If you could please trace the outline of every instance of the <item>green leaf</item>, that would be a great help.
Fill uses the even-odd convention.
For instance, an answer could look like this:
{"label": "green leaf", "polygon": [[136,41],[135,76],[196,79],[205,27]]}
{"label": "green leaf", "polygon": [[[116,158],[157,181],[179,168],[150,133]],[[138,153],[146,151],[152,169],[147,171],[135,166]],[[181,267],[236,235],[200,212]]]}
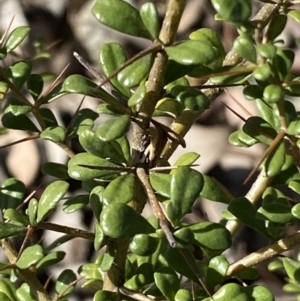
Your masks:
{"label": "green leaf", "polygon": [[64,142],[66,137],[66,133],[64,128],[60,126],[55,126],[57,127],[49,127],[44,130],[40,135],[40,138],[52,141],[56,143],[62,143]]}
{"label": "green leaf", "polygon": [[231,201],[227,209],[243,223],[257,231],[264,234],[268,237],[268,233],[266,229],[264,221],[256,218],[256,210],[247,198],[238,198]]}
{"label": "green leaf", "polygon": [[215,68],[221,67],[226,54],[220,38],[218,34],[213,30],[209,28],[202,28],[192,32],[188,37],[192,40],[196,40],[201,41],[205,43],[209,43],[212,46],[216,48],[218,52],[218,56],[217,57],[209,66],[214,69]]}
{"label": "green leaf", "polygon": [[14,114],[9,111],[7,113],[5,109],[4,115],[2,117],[1,122],[2,120],[2,125],[6,128],[18,130],[34,132],[39,132],[38,128],[35,125],[30,119],[28,116],[24,115],[15,116]]}
{"label": "green leaf", "polygon": [[272,18],[268,27],[267,33],[266,36],[267,40],[272,41],[278,37],[284,29],[287,21],[287,16],[283,14],[279,15],[277,15]]}
{"label": "green leaf", "polygon": [[282,87],[277,85],[271,84],[267,86],[266,86],[263,93],[263,97],[265,101],[269,104],[277,103],[278,101],[282,100],[284,96],[284,92]]}
{"label": "green leaf", "polygon": [[96,186],[95,189],[94,187],[90,193],[90,197],[89,201],[92,209],[97,220],[100,221],[100,215],[102,208],[102,199],[103,193],[105,188],[101,186]]}
{"label": "green leaf", "polygon": [[34,295],[33,296],[32,290],[28,284],[27,283],[23,283],[16,291],[16,295],[18,299],[18,301],[37,301],[37,300]]}
{"label": "green leaf", "polygon": [[292,135],[295,136],[300,134],[300,118],[296,118],[298,119],[291,121],[291,122],[288,127],[287,129],[287,133],[288,135]]}
{"label": "green leaf", "polygon": [[100,225],[105,235],[114,238],[128,238],[132,237],[137,234],[142,233],[150,233],[154,232],[154,228],[138,213],[132,208],[124,204],[120,203],[114,203],[107,206],[102,210],[100,218]]}
{"label": "green leaf", "polygon": [[274,57],[273,64],[274,76],[280,80],[280,81],[284,81],[285,80],[287,76],[289,76],[294,61],[295,55],[294,51],[290,50],[291,49],[278,48],[276,52],[276,56]]}
{"label": "green leaf", "polygon": [[256,62],[257,57],[256,54],[256,50],[254,46],[254,41],[249,38],[250,37],[244,36],[240,36],[234,41],[233,48],[236,53],[241,57],[255,64]]}
{"label": "green leaf", "polygon": [[43,164],[41,170],[43,174],[48,175],[61,179],[69,179],[68,170],[67,166],[64,164],[57,163],[51,162],[47,162]]}
{"label": "green leaf", "polygon": [[274,60],[273,59],[275,56],[277,48],[274,44],[270,43],[265,43],[267,44],[261,44],[256,46],[257,52],[259,54],[265,58],[270,60]]}
{"label": "green leaf", "polygon": [[298,10],[288,10],[287,16],[288,15],[290,17],[291,17],[298,22],[300,22],[300,11]]}
{"label": "green leaf", "polygon": [[180,287],[180,281],[175,271],[172,269],[168,267],[160,267],[154,274],[154,280],[156,285],[162,293],[164,297],[166,297],[168,301],[173,301],[176,293]]}
{"label": "green leaf", "polygon": [[192,224],[186,227],[191,229],[194,234],[194,239],[196,244],[205,249],[213,251],[218,251],[222,252],[231,247],[232,240],[230,232],[223,226],[219,224],[211,222],[202,222],[200,223]]}
{"label": "green leaf", "polygon": [[104,122],[97,128],[96,133],[96,134],[101,140],[106,141],[112,141],[117,139],[121,137],[127,133],[129,129],[131,122],[131,118],[128,116],[120,116],[122,117],[118,117],[110,119]]}
{"label": "green leaf", "polygon": [[134,36],[145,38],[150,38],[149,34],[144,25],[137,10],[127,2],[119,0],[96,0],[92,8],[92,12],[95,17],[100,23],[118,31],[127,34]]}
{"label": "green leaf", "polygon": [[2,301],[19,301],[16,296],[16,285],[10,281],[10,279],[1,278],[0,281],[0,294],[1,292],[0,299]]}
{"label": "green leaf", "polygon": [[95,223],[95,230],[94,247],[95,251],[101,250],[99,249],[103,246],[104,238],[105,240],[105,236],[103,232],[103,231],[98,223]]}
{"label": "green leaf", "polygon": [[20,226],[12,224],[1,222],[0,223],[0,239],[6,238],[19,235],[19,234],[26,233],[27,231],[27,227]]}
{"label": "green leaf", "polygon": [[10,98],[9,100],[9,104],[6,109],[6,112],[10,112],[14,115],[17,116],[26,114],[32,111],[33,109],[34,108],[30,105],[28,105],[18,99],[14,98]]}
{"label": "green leaf", "polygon": [[133,237],[133,238],[129,246],[130,251],[135,254],[139,256],[149,256],[153,254],[157,249],[159,242],[157,238],[147,234],[138,234]]}
{"label": "green leaf", "polygon": [[[115,42],[109,42],[111,43],[107,43],[103,44],[100,50],[100,56],[99,56],[102,69],[105,75],[108,77],[120,67],[127,61],[127,56],[125,51],[123,47],[119,44]],[[113,77],[110,81],[114,86],[117,90],[127,97],[130,97],[130,90],[122,85],[120,83],[117,78],[118,77]]]}
{"label": "green leaf", "polygon": [[[55,283],[55,290],[57,294],[62,294],[62,296],[66,296],[73,292],[74,289],[76,285],[77,276],[76,275],[72,270],[68,269],[66,269],[60,274],[56,282]],[[74,284],[70,285],[70,284],[74,282],[76,282]]]}
{"label": "green leaf", "polygon": [[94,125],[94,120],[96,120],[99,116],[97,113],[90,109],[86,108],[85,109],[79,110],[73,117],[68,129],[67,136],[68,134],[68,139],[72,139],[84,131],[92,129]]}
{"label": "green leaf", "polygon": [[174,301],[193,301],[193,297],[191,292],[189,290],[183,289],[179,289],[176,294],[174,298]]}
{"label": "green leaf", "polygon": [[90,130],[86,130],[82,132],[81,132],[79,136],[79,140],[81,145],[84,149],[86,151],[93,155],[103,158],[108,159],[113,162],[116,163],[126,163],[126,159],[123,157],[122,150],[120,146],[117,141],[109,142],[105,142],[100,139],[95,133],[94,131]]}
{"label": "green leaf", "polygon": [[177,166],[186,166],[191,165],[197,161],[200,156],[200,155],[194,152],[188,152],[184,154],[179,158],[178,158],[174,165]]}
{"label": "green leaf", "polygon": [[1,209],[16,208],[20,205],[23,200],[26,188],[23,182],[20,181],[14,178],[7,178],[2,184],[0,190],[0,205]]}
{"label": "green leaf", "polygon": [[27,26],[19,26],[11,32],[6,41],[5,45],[7,53],[11,52],[12,51],[19,46],[29,33],[30,32],[30,28]]}
{"label": "green leaf", "polygon": [[279,119],[277,115],[278,114],[274,114],[276,104],[267,104],[264,100],[260,99],[256,99],[256,105],[263,119],[269,123],[274,129],[279,129],[280,125]]}
{"label": "green leaf", "polygon": [[54,182],[53,182],[49,185],[46,188],[43,193],[41,197],[38,205],[37,218],[37,222],[39,222],[45,219],[50,212],[55,208],[57,203],[63,198],[67,191],[69,187],[68,183],[64,181],[59,180]]}
{"label": "green leaf", "polygon": [[61,251],[58,251],[50,253],[40,260],[36,265],[36,269],[43,267],[54,265],[63,260],[66,254],[65,252]]}
{"label": "green leaf", "polygon": [[43,249],[40,245],[36,244],[31,246],[30,246],[25,249],[24,250],[21,254],[16,263],[16,266],[20,269],[26,269],[35,264],[39,261],[44,257],[43,250]]}
{"label": "green leaf", "polygon": [[29,220],[21,213],[15,209],[13,208],[9,208],[4,211],[4,219],[8,219],[21,226],[25,226],[29,225]]}
{"label": "green leaf", "polygon": [[187,108],[191,110],[198,111],[203,111],[209,108],[210,104],[210,102],[207,96],[198,89],[193,87],[184,86],[176,85],[171,89],[171,93],[176,99],[178,101],[184,105],[186,109]]}
{"label": "green leaf", "polygon": [[38,203],[37,199],[33,198],[32,198],[29,203],[27,211],[27,214],[31,225],[36,225],[37,212],[38,208]]}
{"label": "green leaf", "polygon": [[228,261],[224,256],[220,255],[213,258],[209,261],[208,269],[206,278],[207,278],[206,284],[209,290],[213,290],[215,286],[219,284],[224,280],[229,266],[229,262]]}
{"label": "green leaf", "polygon": [[44,83],[42,76],[38,74],[30,74],[27,80],[27,87],[29,92],[35,101],[38,99],[42,92],[43,91]]}
{"label": "green leaf", "polygon": [[300,205],[299,203],[295,205],[294,205],[291,211],[292,215],[299,219],[300,219]]}
{"label": "green leaf", "polygon": [[259,142],[254,138],[248,135],[242,130],[238,130],[229,135],[228,141],[231,143],[229,144],[231,144],[238,147],[249,147]]}
{"label": "green leaf", "polygon": [[206,175],[203,175],[204,179],[204,184],[202,189],[200,193],[200,196],[209,200],[222,203],[229,204],[231,200],[231,198],[224,188],[218,181],[213,178]]}
{"label": "green leaf", "polygon": [[136,179],[134,174],[125,174],[127,175],[122,175],[118,177],[109,183],[109,184],[106,188],[103,194],[103,202],[106,206],[107,205],[114,203],[121,203],[126,204],[132,200],[135,194],[135,183]]}
{"label": "green leaf", "polygon": [[262,64],[258,66],[257,66],[253,72],[252,73],[253,77],[258,81],[260,81],[264,82],[268,81],[271,75],[272,75],[272,71],[269,65],[270,64]]}
{"label": "green leaf", "polygon": [[119,299],[119,293],[108,291],[102,290],[98,290],[94,296],[93,299],[93,301],[118,301]]}
{"label": "green leaf", "polygon": [[207,65],[214,61],[218,56],[218,52],[216,48],[211,46],[209,43],[205,43],[201,41],[195,40],[189,40],[170,46],[166,47],[165,50],[169,57],[169,59],[173,60],[178,63],[184,65],[197,65],[202,64]]}
{"label": "green leaf", "polygon": [[170,198],[171,193],[170,191],[172,176],[169,174],[160,173],[150,172],[150,177],[149,175],[151,185],[155,191],[159,194],[168,198]]}
{"label": "green leaf", "polygon": [[173,118],[176,118],[184,109],[184,105],[180,103],[174,99],[169,97],[165,97],[158,101],[155,108],[154,116],[160,117],[161,116],[165,116]]}
{"label": "green leaf", "polygon": [[63,211],[66,213],[72,213],[81,209],[88,205],[89,201],[89,195],[77,195],[67,200],[63,205]]}
{"label": "green leaf", "polygon": [[295,217],[292,215],[291,210],[291,206],[289,205],[284,204],[276,202],[276,203],[265,204],[259,208],[257,212],[263,216],[263,217],[272,222],[282,224],[286,224],[291,222],[295,220]]}
{"label": "green leaf", "polygon": [[159,24],[159,19],[158,12],[155,5],[153,3],[147,2],[141,6],[140,11],[140,15],[143,23],[153,39],[154,40],[158,39],[160,25]]}
{"label": "green leaf", "polygon": [[283,166],[285,162],[285,153],[286,155],[285,145],[284,141],[282,141],[265,160],[263,164],[265,172],[267,177],[272,177],[276,175],[281,171]]}
{"label": "green leaf", "polygon": [[146,87],[144,83],[142,82],[138,87],[132,96],[130,97],[128,101],[128,105],[129,107],[133,107],[139,104],[144,98],[146,94]]}
{"label": "green leaf", "polygon": [[42,116],[45,123],[46,127],[53,127],[58,126],[58,123],[55,116],[51,110],[47,108],[40,108],[39,111],[41,115]]}
{"label": "green leaf", "polygon": [[300,279],[300,263],[296,261],[286,257],[284,258],[282,258],[283,265],[285,270],[287,274],[290,279],[296,281],[294,282],[299,283]]}
{"label": "green leaf", "polygon": [[246,0],[240,0],[232,1],[228,2],[227,0],[212,0],[212,4],[218,15],[218,17],[225,21],[228,21],[235,24],[238,24],[246,22],[250,17],[252,12],[252,4],[250,1]]}
{"label": "green leaf", "polygon": [[143,80],[147,77],[152,66],[153,60],[153,54],[149,53],[151,54],[146,55],[135,61],[118,73],[117,77],[119,82],[126,87],[131,88],[140,85]]}
{"label": "green leaf", "polygon": [[[114,164],[109,162],[109,161],[87,153],[80,153],[71,158],[68,163],[68,173],[70,177],[77,180],[84,181],[92,180],[96,178],[107,178],[105,177],[116,175],[120,173],[120,171],[106,169],[109,167],[113,168],[118,166]],[[105,169],[101,169],[102,166]]]}
{"label": "green leaf", "polygon": [[170,201],[166,202],[166,207],[167,215],[174,225],[178,225],[181,219],[186,213],[190,212],[193,204],[198,197],[203,186],[204,182],[202,174],[197,171],[186,166],[182,166],[177,168],[172,175],[171,184],[171,188]]}
{"label": "green leaf", "polygon": [[190,246],[191,246],[194,241],[194,235],[191,229],[186,227],[182,227],[184,228],[180,228],[173,233],[177,244],[178,249],[179,248],[186,248]]}
{"label": "green leaf", "polygon": [[18,61],[9,67],[9,73],[10,73],[9,77],[13,78],[12,79],[13,84],[18,88],[21,88],[26,81],[31,72],[32,64],[31,62],[27,61]]}

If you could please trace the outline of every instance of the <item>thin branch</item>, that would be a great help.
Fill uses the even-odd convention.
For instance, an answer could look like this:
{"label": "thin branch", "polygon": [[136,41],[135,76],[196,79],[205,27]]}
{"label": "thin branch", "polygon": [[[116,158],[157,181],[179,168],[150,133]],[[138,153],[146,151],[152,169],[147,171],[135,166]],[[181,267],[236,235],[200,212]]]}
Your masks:
{"label": "thin branch", "polygon": [[230,265],[226,275],[229,278],[243,271],[248,268],[256,265],[264,261],[282,253],[285,251],[292,249],[300,245],[300,233],[299,231],[295,233],[276,242],[272,244],[262,248],[257,251],[252,253],[238,261]]}

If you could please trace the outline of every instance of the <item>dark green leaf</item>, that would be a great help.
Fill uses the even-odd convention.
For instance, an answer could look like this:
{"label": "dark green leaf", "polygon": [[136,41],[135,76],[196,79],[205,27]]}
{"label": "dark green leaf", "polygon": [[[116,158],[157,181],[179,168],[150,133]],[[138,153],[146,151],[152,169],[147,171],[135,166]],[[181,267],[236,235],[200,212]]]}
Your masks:
{"label": "dark green leaf", "polygon": [[263,164],[265,172],[268,177],[272,177],[276,175],[281,171],[283,166],[285,162],[285,153],[286,155],[285,145],[284,141],[282,141],[265,160]]}
{"label": "dark green leaf", "polygon": [[24,183],[14,178],[8,178],[2,183],[0,191],[0,205],[1,209],[16,208],[20,205],[23,200],[25,192],[26,187],[25,187]]}
{"label": "dark green leaf", "polygon": [[132,96],[130,97],[128,101],[128,105],[129,107],[133,107],[139,104],[144,98],[146,94],[146,87],[144,83],[142,82],[138,87]]}
{"label": "dark green leaf", "polygon": [[111,28],[124,33],[127,34],[144,38],[151,38],[143,23],[137,10],[127,2],[119,0],[96,0],[92,8],[92,12],[96,19],[101,23]]}
{"label": "dark green leaf", "polygon": [[151,172],[149,178],[150,178],[150,182],[154,190],[159,194],[168,198],[170,197],[170,190],[171,180],[172,178],[170,174],[166,174],[160,173]]}
{"label": "dark green leaf", "polygon": [[40,108],[40,110],[39,111],[42,116],[45,123],[46,127],[53,127],[58,126],[58,123],[55,116],[51,110],[47,108]]}
{"label": "dark green leaf", "polygon": [[96,186],[91,192],[89,201],[92,209],[97,220],[100,221],[100,215],[102,208],[102,203],[103,193],[105,188],[101,186]]}
{"label": "dark green leaf", "polygon": [[20,225],[21,226],[25,226],[29,225],[29,221],[27,217],[26,217],[21,213],[15,209],[13,208],[9,208],[4,211],[4,219],[8,219],[14,222],[14,224]]}
{"label": "dark green leaf", "polygon": [[21,254],[16,263],[16,266],[20,269],[26,269],[30,267],[31,265],[35,264],[39,261],[44,257],[43,250],[43,249],[40,245],[36,244],[31,246],[30,246],[25,249],[24,250]]}
{"label": "dark green leaf", "polygon": [[42,267],[54,265],[63,260],[66,254],[65,252],[61,251],[58,251],[50,253],[40,260],[36,265],[36,269],[38,269]]}
{"label": "dark green leaf", "polygon": [[213,290],[215,286],[219,284],[224,280],[229,266],[229,262],[228,261],[224,256],[220,255],[220,256],[213,257],[209,262],[207,273],[207,279],[206,284],[208,288],[208,289]]}
{"label": "dark green leaf", "polygon": [[2,120],[2,125],[6,128],[12,129],[19,130],[34,132],[39,132],[38,128],[37,128],[27,115],[22,115],[16,116],[12,114],[14,113],[8,112],[4,112],[4,114],[2,117],[1,122]]}
{"label": "dark green leaf", "polygon": [[155,111],[153,115],[154,116],[168,116],[174,118],[176,118],[184,109],[184,105],[181,103],[172,98],[167,97],[158,101],[156,105]]}
{"label": "dark green leaf", "polygon": [[6,108],[6,112],[10,112],[14,115],[17,116],[26,114],[32,111],[33,110],[33,106],[26,104],[22,101],[16,98],[10,98],[8,107]]}
{"label": "dark green leaf", "polygon": [[278,203],[275,203],[271,204],[266,204],[259,208],[257,212],[260,214],[266,219],[272,222],[276,223],[285,224],[290,222],[295,221],[295,219],[291,212],[291,206],[283,204]]}
{"label": "dark green leaf", "polygon": [[122,175],[118,177],[109,183],[104,192],[102,198],[103,196],[103,202],[106,206],[107,205],[114,203],[121,203],[126,204],[132,200],[135,194],[135,183],[136,179],[134,174],[125,174],[127,175]]}
{"label": "dark green leaf", "polygon": [[27,80],[27,87],[29,92],[35,101],[38,99],[41,94],[43,90],[44,84],[43,78],[38,74],[30,74]]}
{"label": "dark green leaf", "polygon": [[268,81],[271,75],[272,75],[272,71],[269,65],[267,64],[262,64],[258,66],[257,66],[253,72],[252,73],[253,77],[258,81],[263,81],[261,82]]}
{"label": "dark green leaf", "polygon": [[109,236],[113,238],[128,238],[132,237],[137,234],[142,233],[150,233],[154,232],[154,228],[138,213],[132,208],[124,204],[120,203],[114,203],[107,206],[102,210],[100,218],[100,225],[105,235]]}
{"label": "dark green leaf", "polygon": [[131,122],[131,118],[128,116],[121,116],[123,117],[118,117],[110,119],[104,122],[97,128],[96,133],[96,134],[101,140],[106,141],[112,141],[117,139],[121,137],[127,133],[129,129]]}
{"label": "dark green leaf", "polygon": [[228,139],[230,143],[231,144],[238,147],[249,147],[259,142],[254,138],[248,135],[242,130],[238,130],[230,134],[230,135]]}
{"label": "dark green leaf", "polygon": [[266,86],[263,93],[263,97],[265,101],[269,104],[277,103],[278,101],[282,100],[284,96],[284,92],[282,87],[277,85],[271,84],[267,86]]}
{"label": "dark green leaf", "polygon": [[45,219],[50,212],[55,208],[57,203],[61,200],[66,193],[69,187],[68,183],[64,181],[59,180],[54,182],[53,182],[49,185],[46,188],[43,193],[41,197],[38,205],[37,218],[37,222],[39,222]]}
{"label": "dark green leaf", "polygon": [[270,59],[268,60],[273,60],[274,56],[275,58],[276,51],[277,49],[275,45],[271,43],[267,43],[265,44],[261,44],[256,46],[256,47],[258,54],[259,54],[265,58]]}
{"label": "dark green leaf", "polygon": [[94,296],[93,301],[118,301],[119,299],[119,293],[115,292],[108,291],[102,290],[98,290]]}
{"label": "dark green leaf", "polygon": [[95,230],[94,247],[95,251],[98,251],[103,245],[103,241],[104,243],[105,236],[103,232],[103,231],[98,223],[95,223]]}
{"label": "dark green leaf", "polygon": [[31,72],[32,64],[31,62],[25,61],[19,61],[15,63],[9,68],[10,76],[12,77],[12,81],[14,85],[18,88],[21,88],[26,81]]}
{"label": "dark green leaf", "polygon": [[68,173],[68,169],[66,165],[64,164],[57,163],[51,162],[48,162],[44,163],[41,169],[42,173],[46,175],[48,175],[59,178],[60,179],[68,179],[69,177]]}
{"label": "dark green leaf", "polygon": [[56,143],[62,143],[64,142],[66,137],[66,133],[64,128],[60,126],[56,126],[58,127],[49,127],[44,130],[40,135],[40,138],[52,141]]}
{"label": "dark green leaf", "polygon": [[243,58],[255,64],[256,62],[256,50],[254,46],[254,41],[249,38],[250,37],[244,36],[240,36],[234,41],[233,48],[238,55]]}
{"label": "dark green leaf", "polygon": [[283,15],[277,15],[272,18],[269,25],[266,36],[267,40],[272,41],[277,38],[284,29],[287,21],[287,16],[282,14]]}
{"label": "dark green leaf", "polygon": [[[66,269],[60,274],[55,284],[55,290],[57,294],[62,294],[62,296],[66,296],[70,294],[74,289],[76,285],[77,276],[76,275],[72,270],[68,269]],[[70,284],[74,282],[76,282],[74,284],[70,285]]]}

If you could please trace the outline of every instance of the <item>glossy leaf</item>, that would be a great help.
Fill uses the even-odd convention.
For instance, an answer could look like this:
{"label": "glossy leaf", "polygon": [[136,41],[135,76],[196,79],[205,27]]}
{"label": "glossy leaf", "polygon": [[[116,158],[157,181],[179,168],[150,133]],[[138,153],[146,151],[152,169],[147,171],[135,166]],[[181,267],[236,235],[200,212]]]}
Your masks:
{"label": "glossy leaf", "polygon": [[277,85],[271,84],[267,86],[266,86],[263,93],[263,97],[265,101],[269,104],[277,103],[279,101],[283,99],[284,93],[283,88]]}
{"label": "glossy leaf", "polygon": [[194,241],[194,235],[191,229],[186,227],[182,228],[180,228],[173,233],[174,239],[175,237],[176,243],[178,248],[186,248],[190,246],[191,246]]}
{"label": "glossy leaf", "polygon": [[294,216],[299,219],[300,219],[300,205],[299,203],[295,205],[294,205],[291,211],[291,212],[293,215]]}
{"label": "glossy leaf", "polygon": [[51,110],[47,108],[40,108],[39,111],[41,115],[42,116],[45,123],[46,127],[53,127],[58,126],[58,123],[55,116]]}
{"label": "glossy leaf", "polygon": [[180,287],[180,281],[175,271],[172,269],[168,267],[163,267],[159,269],[154,273],[154,278],[156,286],[157,286],[162,293],[164,297],[165,297],[170,301],[174,300],[174,298],[176,293]]}
{"label": "glossy leaf", "polygon": [[95,251],[101,250],[99,249],[103,246],[104,238],[105,240],[105,236],[103,232],[103,231],[98,223],[95,223],[95,230],[94,247]]}
{"label": "glossy leaf", "polygon": [[155,110],[153,116],[158,116],[156,117],[165,116],[175,118],[184,110],[184,105],[172,98],[167,97],[162,99],[157,102]]}
{"label": "glossy leaf", "polygon": [[88,152],[93,155],[103,158],[110,159],[110,161],[117,163],[125,163],[126,161],[124,157],[122,155],[122,150],[117,142],[105,142],[100,139],[95,133],[94,131],[90,130],[86,130],[79,134],[79,140],[82,147]]}
{"label": "glossy leaf", "polygon": [[146,234],[138,234],[133,237],[133,238],[129,246],[130,251],[135,254],[139,256],[148,256],[152,254],[156,251],[159,242],[158,239],[150,235]]}
{"label": "glossy leaf", "polygon": [[[115,42],[109,42],[111,43],[107,43],[103,44],[100,50],[100,55],[99,57],[101,66],[104,73],[107,77],[109,76],[125,63],[127,60],[127,56],[125,51],[123,47],[119,44]],[[120,83],[117,78],[118,77],[114,77],[110,80],[114,87],[120,92],[127,97],[129,97],[131,93],[129,89],[120,84]]]}
{"label": "glossy leaf", "polygon": [[248,135],[242,130],[238,130],[232,133],[231,133],[228,139],[229,143],[235,146],[240,147],[249,147],[259,142],[254,138]]}
{"label": "glossy leaf", "polygon": [[174,298],[174,301],[193,301],[193,297],[191,292],[189,290],[183,289],[179,289],[176,294]]}
{"label": "glossy leaf", "polygon": [[107,206],[102,210],[100,218],[100,225],[105,235],[114,238],[128,238],[132,237],[137,234],[141,233],[145,233],[145,234],[154,232],[154,228],[138,213],[133,209],[125,204],[119,203],[114,203]]}
{"label": "glossy leaf", "polygon": [[229,262],[228,261],[224,256],[220,255],[213,258],[209,261],[209,263],[207,273],[207,281],[206,283],[208,287],[208,289],[213,290],[215,286],[219,284],[224,280],[229,266]]}
{"label": "glossy leaf", "polygon": [[43,249],[40,245],[36,244],[31,246],[30,246],[25,249],[24,250],[21,254],[16,263],[16,266],[20,269],[26,269],[35,264],[39,261],[44,257],[43,250]]}
{"label": "glossy leaf", "polygon": [[101,140],[106,141],[113,141],[121,137],[127,133],[129,129],[131,122],[131,120],[129,116],[120,116],[122,117],[118,117],[110,119],[104,122],[97,128],[96,133],[96,134]]}
{"label": "glossy leaf", "polygon": [[191,165],[195,163],[198,159],[201,156],[197,153],[193,152],[188,152],[184,154],[179,158],[178,158],[174,165],[177,166]]}
{"label": "glossy leaf", "polygon": [[47,162],[43,164],[41,170],[43,174],[55,177],[61,179],[67,179],[69,178],[67,166],[63,164],[51,162]]}
{"label": "glossy leaf", "polygon": [[286,152],[285,147],[285,143],[282,141],[273,151],[266,159],[263,164],[265,172],[268,177],[272,177],[278,174],[281,170],[285,162],[285,156]]}
{"label": "glossy leaf", "polygon": [[282,257],[282,262],[285,270],[289,278],[294,281],[299,283],[300,279],[300,263],[287,257],[283,258]]}
{"label": "glossy leaf", "polygon": [[171,183],[170,190],[171,188],[170,201],[166,205],[167,214],[170,219],[174,225],[177,225],[181,219],[186,213],[190,212],[193,204],[198,197],[203,186],[204,182],[202,174],[195,170],[188,167],[183,166],[177,168],[172,175]]}
{"label": "glossy leaf", "polygon": [[81,209],[88,205],[89,201],[89,195],[77,195],[73,197],[68,199],[63,205],[63,211],[66,213],[72,213]]}
{"label": "glossy leaf", "polygon": [[[105,178],[109,176],[118,174],[120,171],[106,169],[109,167],[117,167],[116,165],[109,162],[109,161],[87,153],[80,153],[71,158],[68,163],[68,173],[70,177],[77,180],[86,181],[91,180],[97,178]],[[105,169],[101,169],[102,166]]]}
{"label": "glossy leaf", "polygon": [[269,65],[267,64],[262,64],[258,66],[257,66],[253,72],[252,73],[253,77],[258,81],[262,81],[263,82],[268,81],[271,75],[272,75],[272,71]]}
{"label": "glossy leaf", "polygon": [[255,64],[256,62],[256,50],[254,46],[254,41],[252,41],[249,37],[245,36],[240,36],[234,41],[233,48],[238,55],[243,58]]}
{"label": "glossy leaf", "polygon": [[68,183],[64,181],[59,180],[54,182],[53,182],[49,185],[46,188],[43,193],[41,197],[38,205],[37,218],[37,222],[39,222],[45,219],[50,212],[54,209],[59,201],[63,198],[67,191],[69,187]]}
{"label": "glossy leaf", "polygon": [[247,0],[238,0],[233,2],[229,2],[225,0],[212,0],[212,4],[218,15],[218,17],[225,21],[227,21],[238,24],[246,22],[250,17],[251,15],[252,9],[251,2]]}
{"label": "glossy leaf", "polygon": [[265,44],[261,44],[256,46],[256,48],[258,53],[265,58],[270,59],[268,60],[273,60],[274,56],[275,58],[276,50],[277,50],[276,46],[271,43],[267,43]]}
{"label": "glossy leaf", "polygon": [[146,94],[146,87],[144,83],[142,82],[138,87],[132,96],[130,97],[128,101],[128,105],[129,107],[133,107],[139,104],[144,98]]}
{"label": "glossy leaf", "polygon": [[166,47],[165,50],[169,57],[169,59],[173,60],[178,63],[184,65],[197,65],[202,64],[206,65],[211,63],[215,59],[217,58],[218,52],[216,48],[211,46],[209,43],[205,43],[201,41],[195,40],[189,40],[170,46]]}
{"label": "glossy leaf", "polygon": [[26,114],[32,111],[33,110],[33,106],[26,104],[18,99],[14,98],[10,98],[8,107],[6,108],[6,112],[10,112],[14,115],[17,116]]}
{"label": "glossy leaf", "polygon": [[263,119],[269,123],[273,128],[278,129],[279,129],[280,125],[279,119],[274,112],[276,104],[267,104],[264,100],[260,99],[256,99],[256,105]]}
{"label": "glossy leaf", "polygon": [[46,128],[42,133],[41,131],[40,138],[42,138],[43,139],[52,141],[56,143],[62,143],[65,141],[66,135],[65,129],[62,127],[58,126],[56,127],[50,127]]}
{"label": "glossy leaf", "polygon": [[152,66],[153,60],[153,54],[148,54],[133,62],[128,66],[118,73],[117,77],[119,82],[126,87],[130,88],[138,86],[142,81],[146,79]]}
{"label": "glossy leaf", "polygon": [[140,11],[140,15],[143,23],[153,39],[154,40],[158,39],[159,31],[159,17],[158,12],[155,5],[153,3],[147,2],[141,6]]}
{"label": "glossy leaf", "polygon": [[289,75],[294,61],[295,55],[294,51],[293,51],[289,49],[284,49],[278,48],[276,52],[276,56],[274,57],[273,64],[274,65],[273,69],[275,74],[274,75],[281,81],[285,80],[286,76],[288,76]]}
{"label": "glossy leaf", "polygon": [[119,299],[119,294],[115,292],[108,291],[102,290],[98,290],[94,296],[93,299],[93,301],[108,301],[106,300],[113,301],[118,301]]}
{"label": "glossy leaf", "polygon": [[62,296],[66,296],[70,294],[74,289],[76,285],[76,281],[74,285],[69,285],[74,282],[77,278],[76,274],[71,270],[70,269],[66,269],[60,274],[55,283],[55,290],[57,294],[62,294]]}
{"label": "glossy leaf", "polygon": [[200,196],[212,201],[219,202],[227,204],[229,204],[231,200],[231,198],[227,192],[226,191],[224,187],[213,178],[206,175],[203,175],[204,180],[204,184],[202,189],[200,193]]}
{"label": "glossy leaf", "polygon": [[30,28],[27,26],[20,26],[16,28],[10,33],[10,34],[7,39],[5,45],[7,53],[11,52],[12,51],[19,46],[29,33],[30,32]]}
{"label": "glossy leaf", "polygon": [[4,278],[1,278],[0,281],[0,290],[1,294],[0,296],[0,300],[5,301],[19,301],[16,296],[16,285],[8,279]]}
{"label": "glossy leaf", "polygon": [[0,195],[0,205],[1,209],[16,208],[20,205],[23,200],[25,192],[26,187],[25,187],[24,183],[14,178],[8,178],[1,184]]}
{"label": "glossy leaf", "polygon": [[127,34],[148,39],[150,36],[143,23],[138,11],[132,6],[128,3],[124,1],[116,0],[96,0],[92,8],[92,12],[95,17],[100,23],[118,31]]}
{"label": "glossy leaf", "polygon": [[275,223],[286,224],[296,220],[295,219],[291,212],[291,206],[285,204],[281,204],[277,202],[277,203],[266,204],[259,208],[257,212],[268,220]]}
{"label": "glossy leaf", "polygon": [[9,72],[12,79],[13,84],[18,88],[21,88],[26,81],[31,72],[32,65],[31,62],[27,61],[18,61],[9,67]]}
{"label": "glossy leaf", "polygon": [[255,209],[248,199],[244,198],[238,198],[231,201],[227,209],[243,223],[257,231],[264,234],[268,237],[268,233],[266,229],[264,221],[260,220],[256,218],[256,211]]}
{"label": "glossy leaf", "polygon": [[127,175],[122,175],[118,177],[109,183],[104,192],[102,198],[103,196],[103,202],[106,206],[107,205],[115,203],[121,203],[126,204],[131,201],[134,197],[135,193],[135,184],[136,178],[134,174],[125,174]]}
{"label": "glossy leaf", "polygon": [[10,224],[2,222],[0,222],[0,239],[6,238],[19,235],[19,234],[26,233],[27,231],[27,227],[15,225],[14,224]]}
{"label": "glossy leaf", "polygon": [[210,102],[207,96],[198,89],[197,89],[193,87],[181,86],[178,85],[171,89],[171,93],[176,99],[178,101],[184,105],[186,109],[187,108],[194,111],[203,111],[209,108],[210,104]]}
{"label": "glossy leaf", "polygon": [[66,254],[65,252],[61,251],[58,251],[50,253],[40,260],[36,265],[36,269],[43,267],[54,265],[63,260]]}
{"label": "glossy leaf", "polygon": [[32,198],[29,203],[27,211],[27,214],[31,225],[36,225],[37,212],[38,208],[38,200],[34,198]]}
{"label": "glossy leaf", "polygon": [[35,101],[38,99],[42,92],[43,91],[44,83],[42,76],[38,74],[30,74],[27,80],[27,87],[29,92]]}
{"label": "glossy leaf", "polygon": [[229,231],[223,226],[219,224],[210,222],[202,222],[200,223],[192,224],[187,227],[193,232],[194,236],[195,243],[201,247],[213,251],[219,251],[221,252],[227,249],[231,246],[231,235]]}
{"label": "glossy leaf", "polygon": [[32,290],[28,284],[27,283],[23,283],[16,291],[16,295],[18,299],[18,301],[36,301],[36,299],[32,292]]}
{"label": "glossy leaf", "polygon": [[298,22],[300,22],[300,11],[298,10],[289,10],[287,14],[290,18],[291,17]]}

